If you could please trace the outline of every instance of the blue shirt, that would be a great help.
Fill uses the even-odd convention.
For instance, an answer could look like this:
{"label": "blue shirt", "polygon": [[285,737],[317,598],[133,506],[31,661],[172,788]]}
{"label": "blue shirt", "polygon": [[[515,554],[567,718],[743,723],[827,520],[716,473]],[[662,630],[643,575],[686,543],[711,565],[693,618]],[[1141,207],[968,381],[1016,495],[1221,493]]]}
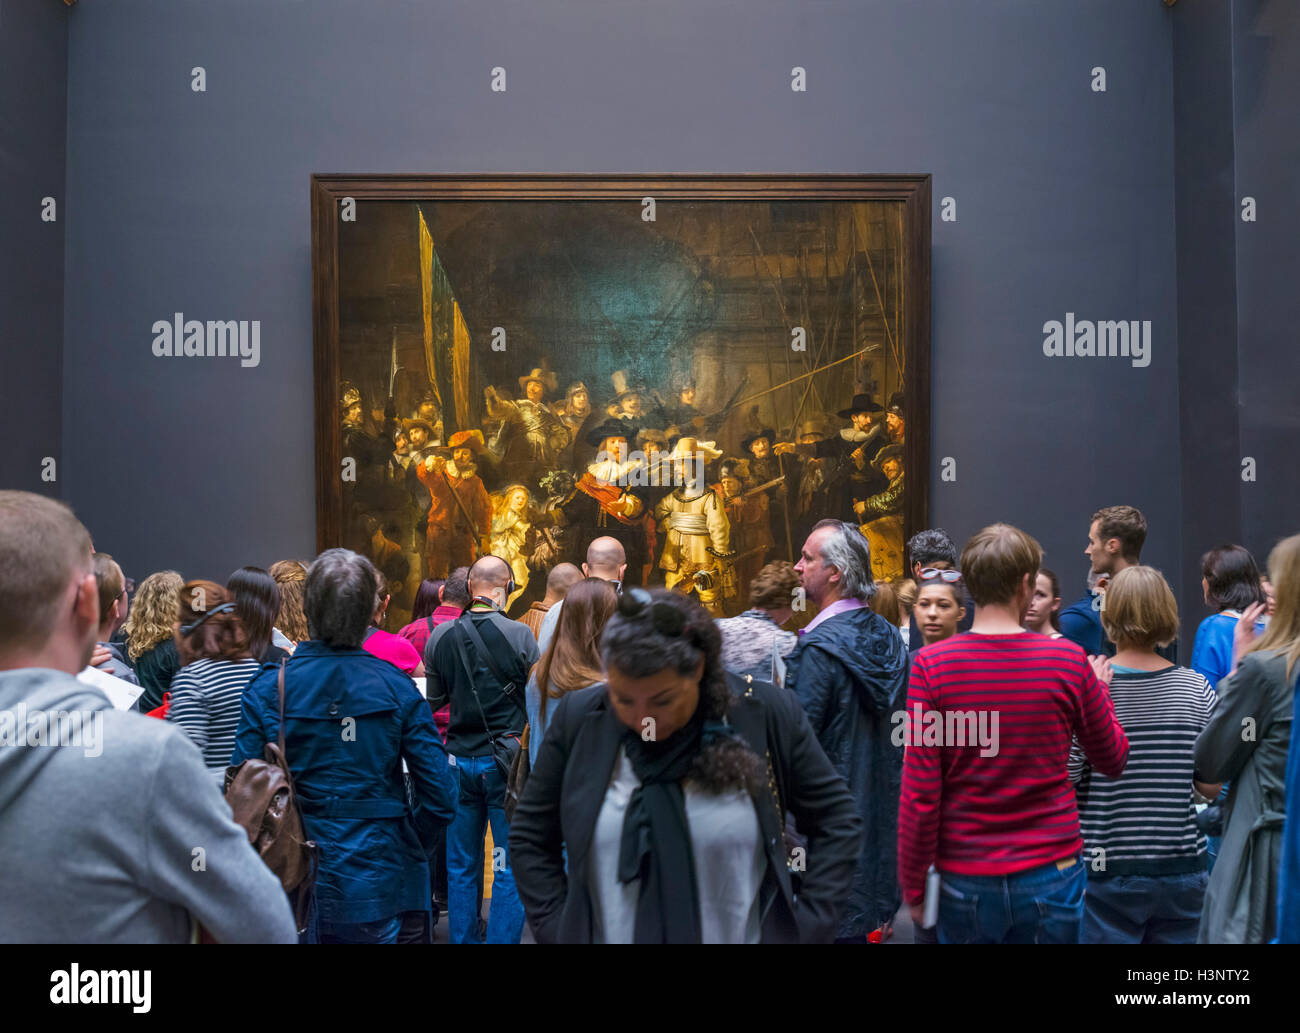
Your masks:
{"label": "blue shirt", "polygon": [[[1228,609],[1206,618],[1200,624],[1195,638],[1190,667],[1205,677],[1216,690],[1220,680],[1227,676],[1232,666],[1233,639],[1240,612]],[[1256,624],[1256,631],[1262,631],[1266,623],[1261,621]]]}
{"label": "blue shirt", "polygon": [[1113,654],[1114,648],[1106,641],[1099,614],[1099,597],[1088,591],[1085,596],[1060,612],[1059,617],[1060,631],[1066,638],[1081,646],[1088,655]]}
{"label": "blue shirt", "polygon": [[[1106,637],[1100,616],[1101,594],[1088,591],[1085,596],[1060,612],[1059,617],[1060,630],[1063,636],[1083,648],[1088,655],[1115,656],[1116,646]],[[1166,646],[1156,648],[1156,653],[1171,663],[1177,663],[1177,640]],[[1215,680],[1206,676],[1213,686]],[[1194,663],[1189,666],[1196,670]]]}

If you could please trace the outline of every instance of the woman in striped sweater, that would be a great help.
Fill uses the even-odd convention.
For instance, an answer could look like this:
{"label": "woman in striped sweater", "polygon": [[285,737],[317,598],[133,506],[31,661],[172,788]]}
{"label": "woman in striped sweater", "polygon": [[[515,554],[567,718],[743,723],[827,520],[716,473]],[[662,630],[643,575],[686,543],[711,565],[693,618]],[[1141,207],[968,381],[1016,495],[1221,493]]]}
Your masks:
{"label": "woman in striped sweater", "polygon": [[1128,763],[1119,777],[1108,777],[1090,767],[1076,743],[1070,757],[1070,777],[1075,783],[1088,875],[1082,943],[1195,943],[1208,879],[1205,836],[1196,828],[1196,802],[1215,798],[1220,787],[1193,782],[1195,741],[1209,721],[1214,702],[1213,689],[1202,674],[1170,663],[1155,651],[1173,641],[1179,628],[1176,599],[1160,571],[1136,564],[1116,573],[1106,590],[1100,615],[1103,628],[1118,650],[1111,661],[1110,697],[1130,745]]}
{"label": "woman in striped sweater", "polygon": [[204,762],[220,786],[234,748],[244,688],[261,665],[254,657],[254,648],[265,649],[266,642],[250,643],[247,629],[236,610],[232,594],[212,581],[198,580],[185,583],[180,590],[180,613],[175,632],[177,648],[182,666],[171,682],[171,705],[166,719],[180,726],[203,754]]}

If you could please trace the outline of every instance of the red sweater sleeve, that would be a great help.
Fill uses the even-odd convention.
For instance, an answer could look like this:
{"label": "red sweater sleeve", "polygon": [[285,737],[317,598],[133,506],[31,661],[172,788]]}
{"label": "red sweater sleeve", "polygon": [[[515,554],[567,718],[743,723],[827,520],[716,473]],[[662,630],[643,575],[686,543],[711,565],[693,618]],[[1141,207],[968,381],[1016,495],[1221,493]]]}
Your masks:
{"label": "red sweater sleeve", "polygon": [[1108,689],[1096,676],[1091,664],[1085,656],[1082,661],[1082,681],[1074,730],[1079,743],[1092,766],[1109,778],[1117,778],[1122,774],[1128,758],[1129,744],[1126,734],[1117,719]]}
{"label": "red sweater sleeve", "polygon": [[921,903],[924,896],[926,874],[936,855],[942,792],[941,746],[920,746],[920,729],[912,724],[919,705],[922,715],[938,707],[932,696],[924,657],[918,654],[912,668],[908,691],[905,747],[898,826],[898,875],[904,902],[909,905]]}

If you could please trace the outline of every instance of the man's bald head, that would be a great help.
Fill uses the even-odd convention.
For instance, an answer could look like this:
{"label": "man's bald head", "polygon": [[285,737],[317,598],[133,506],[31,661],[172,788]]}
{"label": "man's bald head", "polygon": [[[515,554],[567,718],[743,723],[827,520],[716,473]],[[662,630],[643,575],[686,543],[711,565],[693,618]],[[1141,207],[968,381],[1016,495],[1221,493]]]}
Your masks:
{"label": "man's bald head", "polygon": [[482,597],[491,598],[504,610],[508,595],[505,590],[512,578],[511,567],[502,559],[493,555],[486,555],[481,557],[469,568],[468,585],[471,598]]}
{"label": "man's bald head", "polygon": [[583,570],[587,577],[596,577],[611,581],[622,581],[627,563],[625,549],[616,538],[605,536],[596,539],[589,545]]}
{"label": "man's bald head", "polygon": [[582,579],[583,575],[580,569],[572,563],[560,563],[549,572],[547,580],[546,596],[553,603],[563,598],[571,585]]}

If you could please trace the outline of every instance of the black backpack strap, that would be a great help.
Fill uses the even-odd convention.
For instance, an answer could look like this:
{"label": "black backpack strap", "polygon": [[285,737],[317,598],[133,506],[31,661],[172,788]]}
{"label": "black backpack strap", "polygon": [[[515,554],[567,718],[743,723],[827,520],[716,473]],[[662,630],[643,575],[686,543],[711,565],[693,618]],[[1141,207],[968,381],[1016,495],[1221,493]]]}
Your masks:
{"label": "black backpack strap", "polygon": [[458,627],[463,626],[465,633],[473,642],[478,653],[482,655],[489,669],[502,685],[503,692],[517,705],[522,704],[515,685],[517,680],[506,675],[496,661],[492,652],[487,646],[474,624],[467,610],[464,615],[456,622]]}
{"label": "black backpack strap", "polygon": [[495,744],[497,738],[489,723],[475,684],[473,666],[469,661],[466,648],[467,637],[457,620],[452,629],[452,633],[455,637],[458,654],[466,673],[469,688],[475,700],[484,724],[484,729],[490,741]]}

